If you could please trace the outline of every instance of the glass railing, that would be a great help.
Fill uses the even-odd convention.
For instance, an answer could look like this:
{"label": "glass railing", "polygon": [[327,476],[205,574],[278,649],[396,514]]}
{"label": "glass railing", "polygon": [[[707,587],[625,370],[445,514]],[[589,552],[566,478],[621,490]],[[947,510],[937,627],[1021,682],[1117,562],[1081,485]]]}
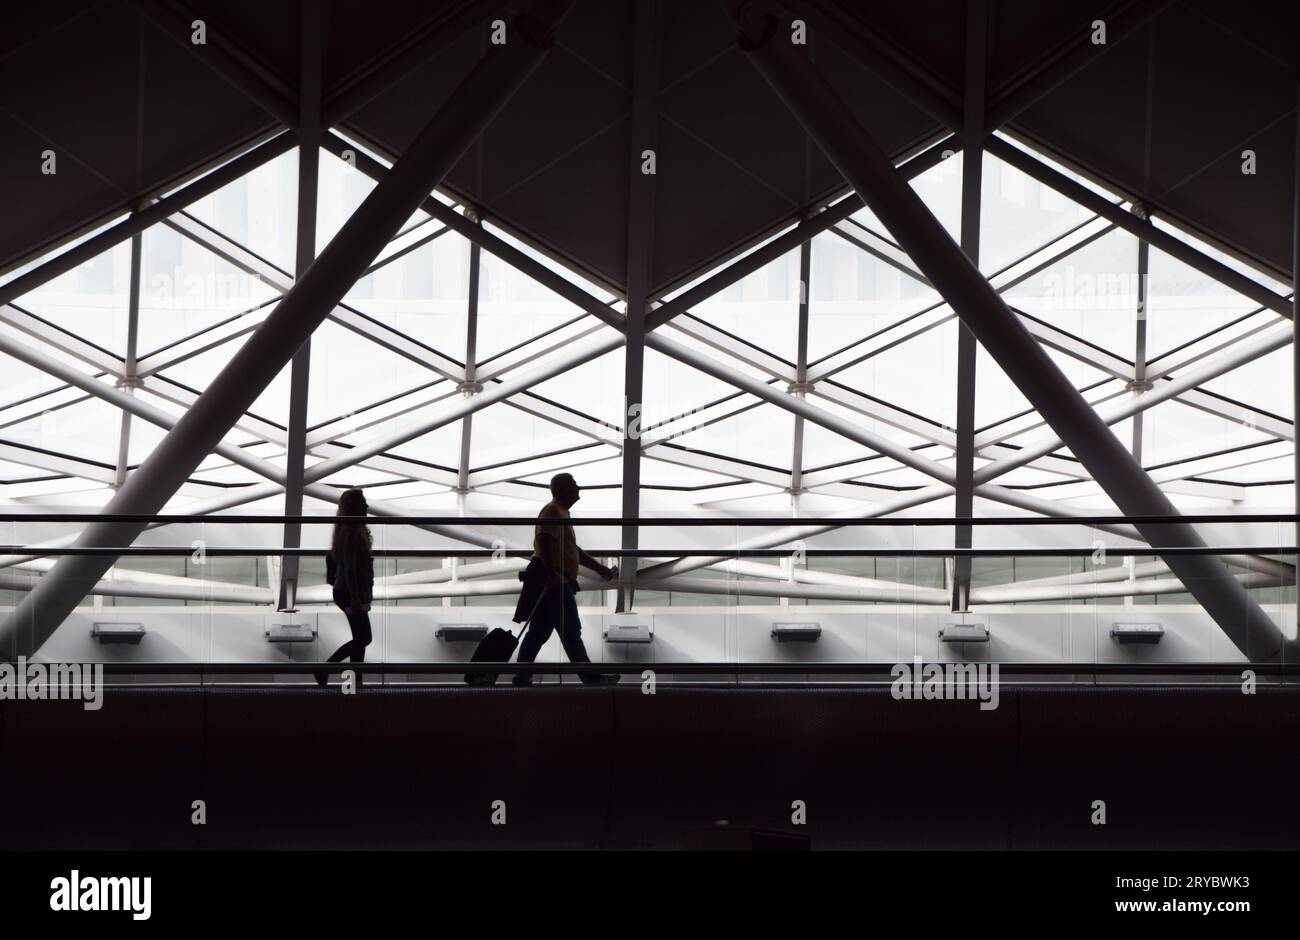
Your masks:
{"label": "glass railing", "polygon": [[[536,673],[538,682],[572,682],[588,673],[622,673],[630,683],[651,672],[669,682],[886,682],[899,662],[988,662],[1028,681],[1095,681],[1113,676],[1183,676],[1205,681],[1239,681],[1242,664],[1258,664],[1260,678],[1287,681],[1296,645],[1296,517],[1291,515],[1184,516],[1205,544],[1164,544],[1165,519],[1102,517],[1040,518],[645,518],[637,520],[638,548],[620,548],[623,518],[574,518],[579,543],[602,564],[621,569],[611,581],[584,569],[574,598],[583,644],[595,666],[571,666],[563,646],[568,606],[544,617],[557,627],[537,654],[536,665],[502,665],[503,683],[511,674]],[[314,682],[317,664],[353,636],[325,578],[327,543],[337,518],[228,515],[148,517],[149,528],[131,545],[88,548],[75,539],[94,515],[9,513],[0,517],[0,657],[105,663],[107,674],[131,681],[207,681]],[[530,517],[369,517],[375,580],[368,620],[373,638],[353,672],[382,683],[461,682],[479,640],[496,627],[519,632],[513,617],[537,519]],[[82,599],[46,640],[32,624],[45,613],[27,595],[48,578]],[[95,555],[111,566],[96,580],[69,578],[63,559]],[[970,526],[972,548],[953,548],[954,526]],[[283,547],[286,522],[301,528],[301,548]],[[336,683],[349,663],[330,669]]]}

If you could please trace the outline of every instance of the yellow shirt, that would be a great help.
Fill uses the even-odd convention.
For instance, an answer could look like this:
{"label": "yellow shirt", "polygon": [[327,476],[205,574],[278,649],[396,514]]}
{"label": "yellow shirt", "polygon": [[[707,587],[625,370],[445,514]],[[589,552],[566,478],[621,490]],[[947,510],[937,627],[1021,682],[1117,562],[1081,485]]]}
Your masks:
{"label": "yellow shirt", "polygon": [[[540,538],[543,533],[549,533],[560,540],[562,567],[562,574],[566,579],[576,581],[578,577],[579,563],[579,554],[573,527],[569,524],[563,525],[539,525],[535,527],[534,546],[534,557],[542,557]],[[570,519],[568,509],[553,500],[545,505],[539,513],[538,519]]]}

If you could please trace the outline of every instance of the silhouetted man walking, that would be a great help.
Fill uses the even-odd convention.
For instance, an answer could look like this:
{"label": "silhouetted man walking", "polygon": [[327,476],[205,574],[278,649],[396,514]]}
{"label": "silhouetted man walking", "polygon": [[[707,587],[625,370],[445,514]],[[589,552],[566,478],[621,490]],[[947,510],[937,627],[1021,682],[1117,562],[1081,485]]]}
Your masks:
{"label": "silhouetted man walking", "polygon": [[[538,652],[554,631],[558,630],[564,650],[571,662],[580,663],[590,662],[581,637],[581,627],[576,600],[578,571],[581,565],[593,570],[605,580],[613,578],[616,572],[598,561],[577,545],[568,510],[580,499],[580,488],[571,474],[562,473],[553,477],[550,483],[552,498],[539,513],[534,539],[534,553],[524,573],[524,586],[515,620],[525,619],[536,597],[541,594],[531,625],[526,632],[518,653],[518,663],[534,662]],[[615,684],[621,677],[617,674],[583,674],[582,681],[587,684]],[[515,685],[531,685],[531,676],[518,674],[512,679]],[[540,520],[565,520],[543,525]]]}

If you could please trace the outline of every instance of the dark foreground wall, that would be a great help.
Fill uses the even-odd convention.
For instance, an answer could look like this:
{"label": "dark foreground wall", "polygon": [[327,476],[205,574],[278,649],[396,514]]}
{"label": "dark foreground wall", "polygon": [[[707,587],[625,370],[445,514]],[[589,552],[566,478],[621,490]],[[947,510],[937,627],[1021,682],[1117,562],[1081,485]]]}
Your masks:
{"label": "dark foreground wall", "polygon": [[[0,702],[0,848],[676,848],[698,841],[690,833],[716,823],[804,833],[815,848],[1296,848],[1300,843],[1294,799],[1300,774],[1300,690],[1262,690],[1253,697],[1231,690],[1003,689],[999,709],[982,713],[973,702],[898,702],[884,690],[673,689],[662,685],[653,697],[632,688],[366,690],[355,696],[313,689],[109,690],[101,712],[85,712],[78,703]],[[1091,824],[1093,800],[1105,800],[1107,825]],[[191,824],[194,800],[206,802],[207,825]],[[807,825],[791,825],[791,804],[806,804]],[[493,801],[504,800],[506,825],[492,825]]]}

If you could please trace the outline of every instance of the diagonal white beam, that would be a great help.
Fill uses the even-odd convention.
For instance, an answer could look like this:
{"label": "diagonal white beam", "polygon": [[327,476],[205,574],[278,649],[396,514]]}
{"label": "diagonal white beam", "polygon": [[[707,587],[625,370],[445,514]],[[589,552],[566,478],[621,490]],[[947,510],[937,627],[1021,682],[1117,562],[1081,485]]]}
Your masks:
{"label": "diagonal white beam", "polygon": [[812,395],[816,398],[825,400],[874,420],[906,432],[930,443],[939,445],[950,450],[955,450],[956,440],[953,432],[887,403],[870,397],[846,386],[823,382],[812,389]]}
{"label": "diagonal white beam", "polygon": [[[99,580],[87,589],[85,593],[101,596],[204,601],[211,603],[266,604],[274,600],[269,589],[211,582],[194,582],[183,584],[167,584],[150,581],[143,583],[122,574],[121,569],[117,569],[117,576]],[[0,573],[0,588],[29,592],[42,582],[42,575],[16,573]],[[190,579],[175,579],[180,582]]]}
{"label": "diagonal white beam", "polygon": [[[124,411],[165,429],[172,429],[180,418],[150,404],[141,398],[105,384],[41,352],[0,333],[0,350],[116,406]],[[221,499],[220,506],[224,508],[240,505],[282,492],[285,479],[284,469],[224,440],[214,446],[214,452],[272,482],[267,486],[249,488]],[[472,544],[491,547],[491,540],[451,527],[431,527],[430,531]],[[332,487],[314,484],[304,490],[308,494],[331,503],[337,502],[338,494]],[[370,508],[376,515],[400,515],[402,510],[385,506],[381,501],[373,501]],[[203,512],[217,511],[215,507],[208,507]]]}
{"label": "diagonal white beam", "polygon": [[1140,218],[1046,164],[1024,149],[996,136],[991,136],[985,140],[986,149],[993,155],[1075,203],[1103,217],[1160,250],[1236,292],[1249,298],[1288,319],[1293,316],[1292,303],[1257,281],[1210,257],[1168,231],[1156,227],[1150,218]]}
{"label": "diagonal white beam", "polygon": [[684,413],[662,420],[643,433],[643,451],[650,449],[760,407],[762,402],[737,391]]}
{"label": "diagonal white beam", "polygon": [[[1152,389],[1139,395],[1120,399],[1097,412],[1106,424],[1113,424],[1207,382],[1273,350],[1282,348],[1290,342],[1290,327],[1285,325],[1274,329],[1214,360],[1175,379],[1159,379]],[[1063,441],[1056,433],[1051,431],[1022,446],[1017,455],[997,460],[975,472],[976,483],[993,479],[1015,468],[1054,451],[1063,446]]]}
{"label": "diagonal white beam", "polygon": [[946,591],[902,584],[889,584],[856,586],[774,582],[765,580],[705,580],[674,576],[656,580],[653,585],[654,590],[678,593],[731,596],[740,595],[798,598],[825,601],[837,601],[932,605],[945,605],[949,599]]}
{"label": "diagonal white beam", "polygon": [[[823,357],[813,364],[817,367],[811,374],[811,381],[820,381],[953,319],[955,315],[946,303],[939,301],[872,334]],[[1003,293],[1066,258],[1114,230],[1116,226],[1094,217],[1064,234],[1040,246],[1033,252],[990,276],[990,281],[999,293]],[[864,226],[854,229],[862,236],[857,245],[868,253],[881,257],[904,274],[931,289],[932,285],[892,241]]]}
{"label": "diagonal white beam", "polygon": [[472,470],[468,475],[468,487],[478,489],[496,484],[551,474],[563,470],[605,461],[618,456],[617,448],[609,448],[588,446],[581,449],[584,457],[576,457],[572,451],[566,450],[557,454],[543,455],[512,461],[499,465]]}
{"label": "diagonal white beam", "polygon": [[139,358],[137,377],[143,379],[175,367],[197,356],[245,336],[254,331],[273,310],[273,305],[268,304],[242,312],[209,328],[174,343],[153,351]]}
{"label": "diagonal white beam", "polygon": [[116,482],[116,472],[113,468],[67,455],[60,454],[45,450],[17,445],[8,441],[0,440],[0,460],[49,472],[78,478],[111,486]]}
{"label": "diagonal white beam", "polygon": [[6,306],[0,306],[0,324],[19,332],[25,333],[43,344],[81,361],[101,372],[121,378],[125,372],[124,362],[119,357],[100,349],[72,333],[60,329],[27,310],[11,304]]}
{"label": "diagonal white beam", "polygon": [[666,324],[671,329],[701,344],[721,352],[738,361],[788,383],[797,382],[795,366],[760,348],[752,346],[698,318],[690,315],[682,315]]}
{"label": "diagonal white beam", "polygon": [[[1016,310],[1029,331],[1043,344],[1125,382],[1131,377],[1133,364],[1068,332]],[[912,325],[911,329],[888,340],[859,348],[856,343],[835,354],[815,375],[823,379],[953,318],[950,309],[942,304],[912,316],[921,320],[909,325],[910,318],[895,326]],[[1223,403],[1198,390],[1191,390],[1179,397],[1184,403],[1232,420],[1248,421],[1254,426],[1281,439],[1293,438],[1293,426],[1252,406]],[[1268,324],[1255,322],[1226,333],[1214,331],[1215,345],[1209,348],[1195,342],[1178,354],[1159,357],[1148,364],[1147,376],[1164,375],[1183,369],[1213,353],[1228,348],[1268,328]],[[1035,263],[1028,270],[1020,271],[1018,265],[1013,266],[1014,277],[991,278],[995,288],[1001,293],[1113,230],[1114,224],[1095,224],[1101,220],[1077,228],[1066,247]],[[891,264],[928,286],[929,282],[891,242],[864,227],[863,232],[876,244],[893,249]],[[1004,432],[986,432],[976,437],[977,449],[1013,436]],[[1053,242],[1040,249],[1035,255],[1058,244]],[[1042,421],[1034,421],[1032,426],[1041,426]],[[877,252],[864,243],[866,250]]]}
{"label": "diagonal white beam", "polygon": [[[130,543],[146,528],[143,522],[112,521],[114,515],[148,515],[156,513],[177,490],[339,301],[431,189],[437,186],[552,48],[554,31],[570,4],[538,2],[534,13],[516,17],[513,42],[483,57],[436,111],[383,180],[367,196],[261,328],[236,353],[191,408],[105,506],[104,517],[84,528],[77,545],[105,549]],[[111,550],[98,553],[64,557],[0,624],[0,641],[10,658],[36,652],[80,602],[87,584],[98,580],[113,563]]]}
{"label": "diagonal white beam", "polygon": [[[0,407],[0,429],[6,428],[39,418],[47,414],[54,414],[63,409],[87,400],[87,396],[71,386],[62,386],[30,397],[24,400]],[[99,373],[96,378],[102,377],[103,373]]]}
{"label": "diagonal white beam", "polygon": [[617,429],[588,415],[582,414],[536,395],[523,392],[516,397],[508,399],[505,403],[514,408],[545,420],[557,426],[580,434],[595,442],[609,445],[615,448],[621,448],[622,441]]}
{"label": "diagonal white beam", "polygon": [[602,324],[592,322],[591,318],[584,314],[558,328],[530,338],[512,348],[480,362],[477,371],[477,381],[484,383],[495,380],[510,372],[523,367],[565,348],[573,343],[603,330]]}
{"label": "diagonal white beam", "polygon": [[343,443],[353,436],[371,428],[438,405],[459,395],[454,385],[443,379],[435,379],[430,383],[399,394],[378,405],[368,406],[351,413],[333,418],[309,430],[307,437],[308,448],[312,450],[330,443]]}
{"label": "diagonal white beam", "polygon": [[295,146],[297,139],[294,133],[288,132],[264,141],[161,199],[155,201],[94,236],[69,248],[25,273],[0,284],[0,306],[5,305],[116,246],[196,201],[239,179]]}
{"label": "diagonal white beam", "polygon": [[482,392],[444,404],[419,421],[407,424],[388,433],[357,444],[346,454],[325,460],[310,467],[305,476],[308,481],[321,480],[338,471],[354,465],[460,419],[494,403],[514,396],[530,387],[564,372],[582,363],[593,360],[619,347],[624,342],[621,333],[611,336],[607,333],[573,345],[563,356],[557,356],[511,378],[484,388]]}
{"label": "diagonal white beam", "polygon": [[[1186,588],[1177,577],[1150,580],[1107,582],[1088,582],[1063,586],[1022,587],[1017,585],[973,589],[971,602],[983,605],[1039,602],[1082,601],[1091,599],[1162,595],[1186,593]],[[1286,583],[1283,579],[1269,573],[1253,573],[1233,576],[1245,588],[1268,587]]]}
{"label": "diagonal white beam", "polygon": [[687,467],[709,473],[721,475],[740,480],[770,486],[783,492],[791,487],[791,477],[789,473],[730,459],[720,455],[707,454],[676,447],[657,447],[647,458],[674,465]]}
{"label": "diagonal white beam", "polygon": [[945,303],[938,303],[914,314],[909,315],[836,352],[811,363],[809,367],[808,381],[814,385],[836,374],[879,355],[909,340],[922,335],[954,319],[955,315]]}
{"label": "diagonal white beam", "polygon": [[[340,303],[329,313],[329,319],[380,346],[434,371],[444,378],[459,381],[465,377],[463,365],[399,331]],[[185,213],[181,213],[165,222],[171,227],[241,270],[256,277],[281,294],[287,294],[297,282],[293,277],[221,233],[207,226]]]}
{"label": "diagonal white beam", "polygon": [[[198,393],[171,381],[158,373],[142,383],[141,390],[159,400],[187,409],[193,406],[199,397]],[[245,413],[231,430],[237,429],[250,435],[258,442],[269,442],[281,448],[285,445],[285,430],[250,413]]]}

